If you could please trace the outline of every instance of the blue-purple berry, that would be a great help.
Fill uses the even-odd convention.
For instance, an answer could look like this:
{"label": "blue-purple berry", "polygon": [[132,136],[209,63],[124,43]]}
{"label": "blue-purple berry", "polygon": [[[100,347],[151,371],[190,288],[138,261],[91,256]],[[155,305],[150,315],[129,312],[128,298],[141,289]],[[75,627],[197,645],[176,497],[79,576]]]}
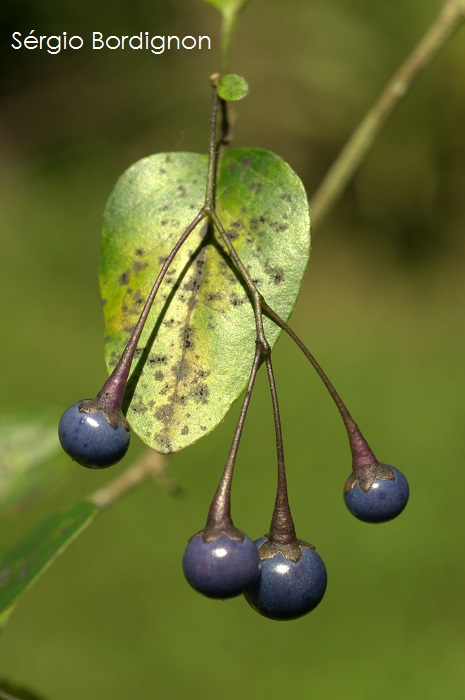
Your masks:
{"label": "blue-purple berry", "polygon": [[252,585],[257,578],[260,567],[260,559],[258,551],[252,540],[245,534],[241,542],[223,533],[211,541],[204,541],[202,533],[198,533],[189,542],[185,550],[182,563],[184,574],[189,584],[200,593],[210,598],[223,599],[234,597],[243,593],[245,589]]}
{"label": "blue-purple berry", "polygon": [[125,455],[129,445],[130,434],[121,419],[118,423],[116,428],[109,423],[107,418],[102,411],[88,412],[78,410],[83,401],[79,401],[65,411],[60,420],[58,430],[59,438],[64,451],[75,461],[83,466],[90,468],[106,468],[121,460]]}
{"label": "blue-purple berry", "polygon": [[409,487],[405,476],[397,469],[389,465],[379,465],[388,474],[377,475],[367,490],[362,479],[357,480],[357,474],[353,473],[347,481],[344,491],[344,500],[350,512],[360,520],[371,523],[380,523],[388,521],[396,517],[404,510],[409,498]]}
{"label": "blue-purple berry", "polygon": [[[245,592],[246,599],[251,606],[263,616],[276,620],[291,620],[302,616],[310,612],[322,601],[327,585],[327,575],[326,568],[322,559],[314,549],[300,545],[302,556],[297,562],[285,557],[280,553],[261,561],[260,573],[254,585]],[[266,541],[265,537],[258,539],[255,543],[258,548]]]}

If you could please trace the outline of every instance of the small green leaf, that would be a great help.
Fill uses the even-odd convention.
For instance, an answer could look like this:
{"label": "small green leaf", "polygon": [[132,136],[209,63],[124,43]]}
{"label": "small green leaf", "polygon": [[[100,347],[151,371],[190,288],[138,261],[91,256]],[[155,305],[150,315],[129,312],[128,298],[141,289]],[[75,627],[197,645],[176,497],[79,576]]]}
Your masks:
{"label": "small green leaf", "polygon": [[218,94],[224,101],[238,101],[244,98],[248,95],[249,89],[247,82],[243,77],[235,74],[228,74],[221,77],[218,86]]}
{"label": "small green leaf", "polygon": [[0,565],[0,616],[3,616],[46,570],[53,562],[92,521],[99,511],[95,505],[86,501],[82,501],[55,515],[40,524],[34,531],[30,533],[12,550],[4,558]]}
{"label": "small green leaf", "polygon": [[238,15],[247,3],[250,0],[205,0],[206,3],[211,5],[217,9],[224,17],[228,17]]}
{"label": "small green leaf", "polygon": [[12,509],[19,510],[34,497],[41,494],[44,490],[49,488],[66,469],[66,460],[55,459],[55,455],[62,455],[57,433],[57,415],[52,411],[41,409],[33,413],[0,416],[0,510]]}
{"label": "small green leaf", "polygon": [[[162,453],[178,451],[214,429],[245,388],[254,356],[256,331],[251,303],[220,238],[203,224],[193,232],[174,260],[159,291],[140,341],[126,393],[128,419],[132,427],[149,446]],[[182,233],[204,204],[207,158],[196,153],[155,154],[134,164],[118,181],[105,210],[100,275],[106,331],[105,355],[109,369],[114,367],[135,324],[161,265]],[[238,149],[230,151],[222,160],[218,180],[216,209],[229,237],[267,302],[286,320],[295,304],[308,261],[310,245],[308,202],[301,181],[285,162],[273,153],[260,149]],[[268,319],[264,319],[265,330],[271,347],[279,336],[279,328]]]}

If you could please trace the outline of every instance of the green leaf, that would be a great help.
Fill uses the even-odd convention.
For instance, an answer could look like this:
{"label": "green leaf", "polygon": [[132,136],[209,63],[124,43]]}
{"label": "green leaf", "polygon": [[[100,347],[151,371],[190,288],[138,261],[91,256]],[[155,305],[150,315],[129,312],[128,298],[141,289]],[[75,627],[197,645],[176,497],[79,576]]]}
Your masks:
{"label": "green leaf", "polygon": [[34,531],[30,533],[12,550],[4,558],[0,565],[0,620],[15,605],[18,600],[46,570],[53,562],[92,521],[99,511],[95,505],[86,501],[82,501],[51,517],[39,525]]}
{"label": "green leaf", "polygon": [[56,413],[43,408],[33,413],[10,415],[0,417],[0,510],[12,509],[19,510],[54,484],[65,470],[66,460],[54,459],[56,455],[62,456],[57,433],[57,418]]}
{"label": "green leaf", "polygon": [[217,90],[218,90],[218,94],[224,101],[238,101],[244,98],[248,95],[249,89],[247,82],[243,77],[235,74],[227,74],[220,79]]}
{"label": "green leaf", "polygon": [[[193,232],[173,262],[156,299],[141,339],[126,392],[128,403],[127,417],[132,427],[149,446],[162,453],[177,451],[191,444],[217,426],[245,388],[254,356],[256,331],[252,306],[221,241],[203,224]],[[100,276],[106,331],[105,356],[110,369],[114,367],[134,326],[160,267],[181,234],[203,205],[208,158],[197,153],[155,154],[134,164],[119,180],[105,210]],[[229,237],[267,302],[286,320],[289,316],[297,298],[308,260],[310,247],[308,202],[301,181],[285,162],[273,153],[259,149],[237,149],[230,152],[222,159],[218,180],[216,209]],[[280,331],[270,320],[263,319],[269,344],[275,344]]]}
{"label": "green leaf", "polygon": [[249,1],[250,0],[205,0],[206,3],[211,5],[217,9],[224,17],[228,17],[240,14],[240,12]]}

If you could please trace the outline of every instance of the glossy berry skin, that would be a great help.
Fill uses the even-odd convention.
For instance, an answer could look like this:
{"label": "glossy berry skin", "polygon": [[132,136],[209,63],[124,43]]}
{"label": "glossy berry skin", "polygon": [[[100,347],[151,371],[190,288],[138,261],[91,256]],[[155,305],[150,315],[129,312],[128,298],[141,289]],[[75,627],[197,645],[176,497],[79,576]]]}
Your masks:
{"label": "glossy berry skin", "polygon": [[344,493],[344,500],[351,513],[362,521],[372,523],[380,523],[388,521],[396,517],[405,509],[409,496],[409,488],[408,483],[404,475],[394,467],[388,465],[394,474],[395,479],[383,479],[377,478],[367,492],[363,491],[356,482],[353,487],[348,493]]}
{"label": "glossy berry skin", "polygon": [[189,542],[185,550],[182,563],[185,578],[192,587],[200,593],[210,598],[223,599],[234,597],[243,593],[245,589],[253,584],[259,574],[260,560],[257,548],[251,539],[245,535],[242,542],[234,540],[223,532],[214,541],[206,542],[202,539],[202,533],[198,533]]}
{"label": "glossy berry skin", "polygon": [[85,413],[79,410],[81,400],[66,410],[60,420],[58,429],[59,439],[64,450],[73,460],[86,467],[95,469],[109,467],[122,459],[128,448],[130,435],[121,421],[115,429],[111,426],[102,412]]}
{"label": "glossy berry skin", "polygon": [[[326,568],[321,558],[315,550],[300,546],[302,556],[300,560],[295,562],[286,558],[280,553],[271,558],[262,561],[259,577],[253,586],[245,592],[246,599],[257,612],[266,617],[275,620],[291,620],[302,616],[310,612],[322,601],[327,585],[327,575]],[[265,542],[265,538],[260,538],[254,543],[258,547]]]}

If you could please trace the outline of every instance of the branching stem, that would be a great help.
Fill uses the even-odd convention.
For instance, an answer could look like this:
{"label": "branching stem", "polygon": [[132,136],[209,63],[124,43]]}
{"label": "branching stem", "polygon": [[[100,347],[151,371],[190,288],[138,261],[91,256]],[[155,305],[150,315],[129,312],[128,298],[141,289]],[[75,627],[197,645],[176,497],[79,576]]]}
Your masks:
{"label": "branching stem", "polygon": [[[176,254],[192,232],[203,219],[208,217],[218,231],[251,295],[257,330],[257,340],[255,356],[237,427],[222,479],[217,491],[218,509],[227,509],[229,503],[232,472],[255,379],[261,359],[265,359],[272,396],[278,464],[278,487],[272,529],[278,539],[296,539],[288,502],[280,417],[269,346],[264,333],[262,313],[264,312],[293,339],[312,364],[331,395],[343,419],[350,441],[354,462],[365,465],[376,459],[341,399],[317,361],[291,328],[265,302],[230,241],[215,211],[216,180],[220,150],[231,139],[231,128],[228,115],[228,105],[218,97],[216,89],[219,75],[212,78],[213,96],[212,102],[210,148],[205,204],[175,245],[161,268],[136,325],[117,365],[99,393],[98,398],[106,397],[114,409],[120,407],[135,350],[159,287]],[[319,226],[352,177],[390,115],[410,89],[416,79],[465,20],[465,0],[444,0],[440,12],[416,47],[388,83],[378,99],[354,132],[312,198],[313,226]],[[150,450],[121,475],[88,498],[100,508],[107,507],[150,475],[169,491],[176,488],[164,472],[164,457]],[[223,20],[223,71],[227,71],[232,37],[238,16],[232,16]],[[221,109],[221,138],[217,139],[218,105]],[[213,506],[208,517],[214,522],[219,515]],[[288,520],[287,529],[282,524],[282,517]]]}
{"label": "branching stem", "polygon": [[219,159],[220,147],[224,142],[224,129],[228,129],[224,110],[222,123],[223,133],[220,139],[218,139],[218,116],[220,99],[217,93],[218,75],[214,74],[211,78],[211,84],[213,89],[212,98],[209,156],[206,197],[203,211],[210,219],[217,230],[232,260],[236,266],[246,285],[252,298],[257,332],[257,341],[261,343],[263,353],[269,353],[270,348],[264,333],[261,305],[262,297],[238,254],[231,242],[215,210],[216,181]]}
{"label": "branching stem", "polygon": [[[219,100],[217,92],[217,76],[212,76],[211,82],[213,89],[213,94],[207,191],[204,209],[216,228],[247,288],[251,297],[256,325],[256,350],[253,367],[240,418],[227,464],[211,507],[206,527],[213,528],[219,521],[223,522],[229,516],[229,525],[233,526],[230,515],[230,494],[232,474],[244,420],[261,358],[265,360],[272,400],[275,427],[278,471],[278,485],[270,532],[270,540],[277,545],[296,545],[296,535],[288,499],[282,432],[277,394],[271,359],[271,349],[265,335],[262,312],[264,300],[257,287],[230,240],[215,210],[215,195],[214,191],[218,166],[219,146],[224,140],[217,137]],[[223,129],[225,114],[223,111]]]}

